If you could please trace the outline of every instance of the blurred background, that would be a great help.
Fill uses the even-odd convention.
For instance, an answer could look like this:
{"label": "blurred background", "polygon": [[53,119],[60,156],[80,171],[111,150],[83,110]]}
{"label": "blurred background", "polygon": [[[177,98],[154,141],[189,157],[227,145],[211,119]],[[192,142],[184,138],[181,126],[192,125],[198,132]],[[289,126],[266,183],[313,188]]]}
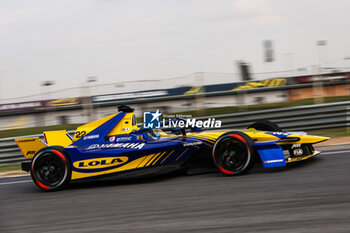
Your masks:
{"label": "blurred background", "polygon": [[[116,112],[116,105],[127,104],[135,108],[138,116],[142,116],[142,111],[159,109],[164,113],[191,113],[194,117],[238,113],[288,107],[350,101],[350,62],[349,35],[345,30],[350,21],[348,1],[336,1],[331,4],[317,1],[226,0],[212,1],[203,0],[179,1],[137,1],[87,0],[46,2],[48,1],[32,1],[0,2],[0,35],[2,39],[0,46],[0,130],[63,125],[69,129]],[[343,105],[342,115],[332,121],[321,123],[311,129],[347,127],[347,105]],[[315,111],[299,117],[315,116]],[[295,128],[302,128],[300,124],[294,124]]]}
{"label": "blurred background", "polygon": [[[350,34],[347,30],[350,24],[349,0],[133,0],[24,0],[8,1],[0,0],[0,195],[0,232],[234,232],[318,232],[349,232],[350,204],[349,142],[350,138]],[[125,104],[135,108],[138,122],[142,124],[142,111],[159,110],[163,113],[183,113],[198,118],[222,120],[222,129],[242,129],[259,119],[268,119],[278,124],[285,131],[305,131],[310,134],[333,137],[329,141],[315,145],[315,149],[324,152],[321,156],[280,169],[263,169],[258,165],[251,174],[229,178],[216,173],[174,177],[162,175],[158,178],[109,182],[95,182],[73,185],[63,192],[43,193],[35,188],[29,175],[21,171],[20,162],[25,159],[13,139],[21,137],[42,137],[42,131],[63,129],[72,134],[79,125],[116,113],[119,104]]]}

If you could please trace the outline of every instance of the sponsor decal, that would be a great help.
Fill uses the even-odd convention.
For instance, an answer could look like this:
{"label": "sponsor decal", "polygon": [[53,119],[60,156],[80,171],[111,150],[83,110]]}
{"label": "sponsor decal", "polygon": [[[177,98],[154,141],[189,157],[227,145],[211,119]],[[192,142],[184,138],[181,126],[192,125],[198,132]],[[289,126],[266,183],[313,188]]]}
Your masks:
{"label": "sponsor decal", "polygon": [[122,128],[121,131],[129,131],[131,129],[129,128]]}
{"label": "sponsor decal", "polygon": [[168,91],[162,90],[157,90],[155,91],[148,91],[131,93],[117,94],[108,95],[94,96],[93,98],[93,102],[98,102],[109,101],[125,99],[143,98],[159,96],[163,96],[168,95]]}
{"label": "sponsor decal", "polygon": [[294,156],[302,156],[304,152],[303,149],[299,148],[295,148],[297,149],[293,149],[293,152]]}
{"label": "sponsor decal", "polygon": [[285,160],[281,159],[278,159],[274,160],[267,160],[263,162],[265,163],[273,163],[282,162]]}
{"label": "sponsor decal", "polygon": [[96,139],[100,137],[99,134],[95,134],[97,135],[88,135],[84,137],[83,136],[83,140]]}
{"label": "sponsor decal", "polygon": [[60,106],[73,105],[80,104],[80,102],[81,102],[79,98],[59,98],[61,99],[52,100],[46,103],[46,106],[51,107],[56,106]]}
{"label": "sponsor decal", "polygon": [[233,91],[249,89],[261,88],[268,87],[273,87],[284,86],[287,84],[287,80],[283,78],[279,78],[275,79],[271,79],[259,81],[252,82],[248,82],[243,85],[240,86],[233,89],[232,89]]}
{"label": "sponsor decal", "polygon": [[297,148],[301,147],[301,144],[293,144],[291,148],[294,149],[292,148]]}
{"label": "sponsor decal", "polygon": [[266,133],[274,136],[275,136],[279,138],[283,138],[288,136],[289,134],[290,136],[290,133],[278,132],[270,132]]}
{"label": "sponsor decal", "polygon": [[204,92],[203,88],[204,90],[203,86],[192,86],[190,90],[184,93],[184,95],[188,95],[200,93],[203,93]]}
{"label": "sponsor decal", "polygon": [[26,157],[28,155],[33,155],[37,152],[35,151],[29,151],[26,153]]}
{"label": "sponsor decal", "polygon": [[73,163],[73,166],[80,169],[90,169],[105,168],[120,165],[125,163],[128,161],[128,157],[124,156],[120,156],[122,157],[111,157],[99,158],[83,160],[77,161]]}
{"label": "sponsor decal", "polygon": [[36,140],[34,139],[26,139],[22,140],[17,141],[21,143],[26,142],[32,142]]}
{"label": "sponsor decal", "polygon": [[39,108],[44,106],[43,102],[41,101],[35,101],[31,102],[24,102],[18,103],[4,104],[0,105],[0,111],[18,110],[25,109]]}
{"label": "sponsor decal", "polygon": [[128,137],[119,137],[115,140],[118,142],[123,141],[128,141],[132,140],[132,137],[130,136]]}
{"label": "sponsor decal", "polygon": [[188,143],[183,144],[183,146],[194,146],[204,144],[200,141],[196,142]]}
{"label": "sponsor decal", "polygon": [[107,144],[93,144],[89,146],[86,150],[103,149],[116,148],[135,149],[142,149],[145,144],[146,143],[111,143]]}
{"label": "sponsor decal", "polygon": [[111,136],[109,139],[110,142],[114,142],[115,140],[115,136]]}

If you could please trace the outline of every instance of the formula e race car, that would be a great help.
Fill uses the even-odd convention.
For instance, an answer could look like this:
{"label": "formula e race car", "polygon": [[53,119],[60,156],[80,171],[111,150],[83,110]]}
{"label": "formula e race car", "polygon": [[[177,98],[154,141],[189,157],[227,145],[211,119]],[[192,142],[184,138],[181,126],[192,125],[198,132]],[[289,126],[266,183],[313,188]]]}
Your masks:
{"label": "formula e race car", "polygon": [[[275,124],[269,121],[257,121],[246,129],[236,130],[212,130],[204,131],[200,128],[196,127],[172,129],[172,133],[166,133],[160,129],[144,128],[139,128],[132,108],[124,105],[117,108],[120,112],[78,127],[73,138],[64,130],[44,132],[44,142],[38,137],[14,139],[27,160],[22,162],[22,169],[31,172],[32,179],[37,186],[45,190],[57,190],[66,186],[70,181],[118,175],[125,177],[136,175],[152,175],[181,170],[188,171],[193,168],[199,169],[202,165],[215,167],[224,174],[234,176],[246,173],[258,162],[262,163],[264,167],[282,167],[289,163],[307,159],[321,153],[313,149],[313,144],[330,139],[325,137],[307,135],[303,132],[284,132]],[[178,119],[175,121],[184,121],[184,119]]]}

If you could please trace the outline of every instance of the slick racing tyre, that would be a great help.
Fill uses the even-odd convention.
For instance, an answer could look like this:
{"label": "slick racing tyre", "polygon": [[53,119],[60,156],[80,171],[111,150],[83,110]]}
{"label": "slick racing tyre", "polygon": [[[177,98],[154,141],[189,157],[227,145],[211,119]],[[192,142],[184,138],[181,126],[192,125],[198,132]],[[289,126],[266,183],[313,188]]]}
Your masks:
{"label": "slick racing tyre", "polygon": [[225,134],[219,137],[215,144],[214,143],[212,154],[214,162],[218,169],[223,173],[227,175],[241,175],[247,172],[254,166],[255,160],[255,155],[254,142],[249,136],[244,133],[236,131],[234,131]]}
{"label": "slick racing tyre", "polygon": [[50,191],[57,190],[64,188],[70,181],[71,177],[71,168],[70,161],[67,155],[62,147],[48,147],[44,148],[37,153],[34,157],[32,161],[31,168],[31,175],[34,182],[38,187],[46,191]]}
{"label": "slick racing tyre", "polygon": [[248,129],[251,128],[255,128],[253,129],[264,131],[280,132],[284,131],[275,123],[267,120],[258,120],[249,126]]}

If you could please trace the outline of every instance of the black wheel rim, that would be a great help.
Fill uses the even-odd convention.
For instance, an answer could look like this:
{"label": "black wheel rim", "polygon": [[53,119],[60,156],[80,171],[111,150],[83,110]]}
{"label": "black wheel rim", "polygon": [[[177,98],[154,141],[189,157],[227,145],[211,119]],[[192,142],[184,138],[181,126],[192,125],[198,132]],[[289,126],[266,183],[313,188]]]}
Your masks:
{"label": "black wheel rim", "polygon": [[65,165],[63,161],[56,154],[52,153],[46,153],[41,156],[37,160],[34,166],[35,177],[43,184],[48,186],[53,187],[60,183],[65,176]]}
{"label": "black wheel rim", "polygon": [[238,172],[242,170],[245,166],[246,165],[249,158],[249,154],[247,150],[247,146],[242,142],[234,138],[232,138],[228,137],[223,140],[218,147],[215,154],[216,154],[216,160],[219,166],[220,166],[226,170],[233,172]]}

